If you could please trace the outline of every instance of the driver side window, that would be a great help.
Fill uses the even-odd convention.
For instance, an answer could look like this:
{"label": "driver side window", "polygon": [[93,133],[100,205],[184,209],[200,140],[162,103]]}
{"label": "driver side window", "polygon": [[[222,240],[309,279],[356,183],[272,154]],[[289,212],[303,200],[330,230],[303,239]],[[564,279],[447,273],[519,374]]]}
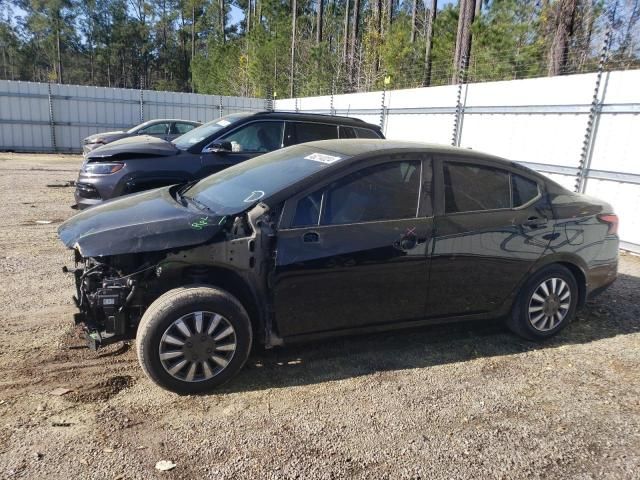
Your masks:
{"label": "driver side window", "polygon": [[225,141],[231,143],[233,152],[267,152],[279,149],[282,145],[284,123],[277,121],[270,121],[268,122],[254,122],[240,128],[217,140],[217,142]]}
{"label": "driver side window", "polygon": [[412,218],[417,216],[421,174],[420,161],[400,161],[376,165],[353,173],[299,200],[297,204],[291,227],[296,228],[317,225],[335,225]]}

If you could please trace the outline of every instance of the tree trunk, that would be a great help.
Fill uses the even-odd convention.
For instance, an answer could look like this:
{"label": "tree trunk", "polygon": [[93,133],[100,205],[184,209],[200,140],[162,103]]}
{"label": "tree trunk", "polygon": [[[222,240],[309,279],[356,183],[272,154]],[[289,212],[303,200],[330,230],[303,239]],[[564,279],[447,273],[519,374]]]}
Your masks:
{"label": "tree trunk", "polygon": [[344,33],[343,55],[342,56],[343,64],[346,65],[348,58],[349,33],[349,20],[350,0],[346,0],[345,12],[344,23],[344,29],[343,35]]}
{"label": "tree trunk", "polygon": [[220,18],[220,26],[222,42],[225,43],[226,41],[226,35],[225,30],[226,24],[225,5],[224,0],[219,0]]}
{"label": "tree trunk", "polygon": [[432,50],[434,34],[434,28],[437,12],[437,0],[431,0],[431,4],[429,9],[425,9],[425,53],[424,76],[423,86],[430,86],[431,82],[432,58]]}
{"label": "tree trunk", "polygon": [[415,42],[416,32],[416,27],[417,5],[417,0],[413,0],[412,9],[411,30],[410,38],[410,42],[413,43]]}
{"label": "tree trunk", "polygon": [[7,64],[6,52],[6,48],[2,48],[3,65],[4,77],[5,79],[9,79]]}
{"label": "tree trunk", "polygon": [[566,73],[566,67],[568,62],[569,44],[574,31],[574,25],[578,0],[560,0],[559,3],[555,21],[555,30],[553,40],[550,49],[548,68],[548,76],[554,76]]}
{"label": "tree trunk", "polygon": [[295,57],[296,28],[297,20],[297,0],[292,0],[292,21],[291,44],[291,48],[290,83],[290,97],[294,98]]}
{"label": "tree trunk", "polygon": [[463,61],[468,65],[471,49],[472,37],[471,28],[475,14],[475,0],[460,0],[460,8],[454,60],[453,68],[452,83],[458,83],[462,80],[459,76]]}
{"label": "tree trunk", "polygon": [[483,0],[475,0],[475,17],[476,17],[480,16],[482,9]]}
{"label": "tree trunk", "polygon": [[59,19],[56,23],[56,38],[57,60],[57,68],[58,72],[57,79],[57,83],[63,83],[63,76],[62,67],[60,38],[60,34]]}
{"label": "tree trunk", "polygon": [[248,0],[247,8],[247,12],[245,16],[246,18],[246,25],[245,29],[247,34],[250,33],[251,28],[252,14],[252,0]]}
{"label": "tree trunk", "polygon": [[358,37],[359,30],[360,12],[360,0],[354,0],[353,11],[353,21],[351,31],[351,36],[349,58],[348,65],[349,79],[353,84],[354,76],[354,69],[357,51]]}
{"label": "tree trunk", "polygon": [[316,44],[318,44],[319,45],[322,41],[323,17],[323,6],[324,8],[323,0],[318,0],[317,24],[316,27]]}
{"label": "tree trunk", "polygon": [[193,93],[195,91],[193,71],[193,67],[195,55],[195,2],[192,5],[192,12],[191,35],[191,58],[190,62],[191,82],[191,89]]}

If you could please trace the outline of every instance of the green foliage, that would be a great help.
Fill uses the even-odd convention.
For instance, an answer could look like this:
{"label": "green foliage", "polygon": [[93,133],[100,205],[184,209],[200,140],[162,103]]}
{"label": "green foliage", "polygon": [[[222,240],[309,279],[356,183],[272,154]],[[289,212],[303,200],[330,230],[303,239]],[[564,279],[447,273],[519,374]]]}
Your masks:
{"label": "green foliage", "polygon": [[[391,19],[382,0],[361,1],[355,52],[351,68],[348,54],[345,58],[345,10],[348,0],[324,0],[322,41],[316,42],[318,0],[297,0],[294,64],[291,60],[292,22],[291,0],[223,0],[201,0],[16,0],[19,10],[0,0],[0,78],[99,85],[133,88],[151,88],[227,95],[288,97],[292,76],[296,97],[383,88],[385,77],[390,77],[389,89],[425,85],[427,66],[431,65],[430,85],[451,83],[458,21],[458,2],[439,3],[430,58],[425,58],[429,1],[419,0],[416,5],[415,28],[412,24],[413,0],[395,1]],[[469,81],[501,80],[547,75],[549,54],[562,10],[560,0],[537,2],[521,0],[486,0],[472,27],[472,46],[468,72]],[[590,71],[597,67],[600,47],[607,22],[606,13],[616,0],[578,0],[563,72]],[[615,26],[611,64],[623,69],[640,65],[640,4],[627,0],[620,0]],[[349,0],[349,33],[353,32],[354,0]],[[252,8],[251,22],[236,13]],[[379,4],[383,9],[381,17],[377,11]],[[412,27],[417,33],[411,42]]]}

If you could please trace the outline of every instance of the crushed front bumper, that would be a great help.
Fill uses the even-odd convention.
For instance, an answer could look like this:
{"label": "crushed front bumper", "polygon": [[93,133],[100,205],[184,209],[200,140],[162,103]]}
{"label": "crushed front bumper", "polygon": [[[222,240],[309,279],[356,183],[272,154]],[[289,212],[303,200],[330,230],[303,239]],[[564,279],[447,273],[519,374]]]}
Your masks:
{"label": "crushed front bumper", "polygon": [[[83,268],[76,268],[72,271],[63,266],[63,272],[73,273],[75,279],[76,295],[72,298],[79,311],[74,314],[74,321],[76,325],[82,326],[89,349],[96,350],[103,346],[131,338],[127,328],[128,317],[126,307],[135,291],[135,282],[118,278],[109,278],[102,274],[99,265],[88,268],[86,264]],[[76,250],[76,262],[77,264],[79,255]]]}

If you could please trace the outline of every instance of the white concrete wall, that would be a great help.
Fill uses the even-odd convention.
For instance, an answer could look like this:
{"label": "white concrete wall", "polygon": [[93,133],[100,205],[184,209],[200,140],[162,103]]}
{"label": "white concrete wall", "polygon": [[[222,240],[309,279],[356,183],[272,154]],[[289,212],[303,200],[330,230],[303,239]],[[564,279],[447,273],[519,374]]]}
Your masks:
{"label": "white concrete wall", "polygon": [[[459,146],[487,152],[521,162],[540,171],[564,186],[574,190],[596,77],[596,73],[567,76],[472,84],[462,88],[463,113]],[[590,171],[585,193],[602,198],[612,204],[620,217],[620,236],[630,249],[640,250],[640,216],[636,213],[640,200],[640,70],[608,72],[603,76],[599,97],[602,107],[595,126],[592,152],[588,166]],[[384,131],[387,138],[451,144],[458,86],[440,86],[436,87],[388,91],[385,95]],[[382,92],[335,95],[333,107],[336,114],[354,116],[375,124],[380,124]],[[303,111],[330,113],[331,96],[278,100],[275,105],[276,110]]]}

